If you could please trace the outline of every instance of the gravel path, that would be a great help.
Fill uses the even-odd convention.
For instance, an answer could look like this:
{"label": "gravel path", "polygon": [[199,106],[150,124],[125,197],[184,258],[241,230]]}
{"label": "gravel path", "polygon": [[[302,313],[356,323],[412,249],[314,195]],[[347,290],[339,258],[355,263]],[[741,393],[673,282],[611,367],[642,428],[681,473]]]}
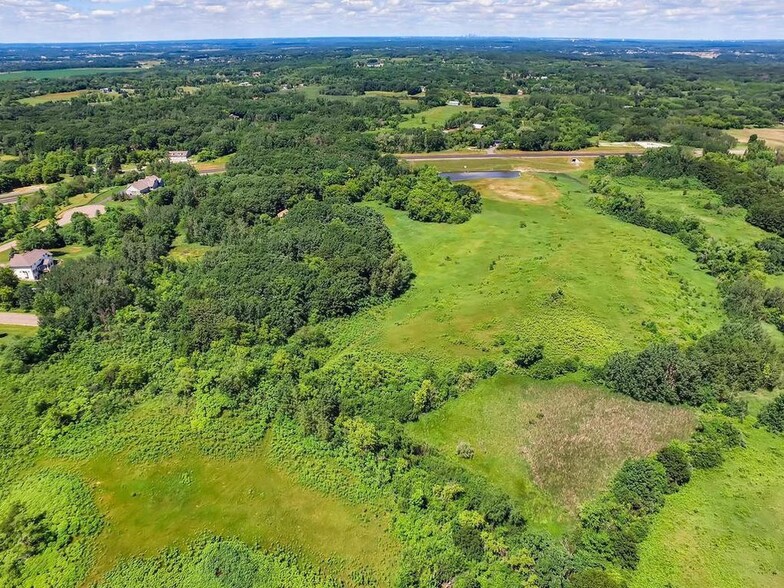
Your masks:
{"label": "gravel path", "polygon": [[23,326],[38,326],[38,317],[33,314],[18,313],[4,312],[0,312],[0,324],[6,325]]}

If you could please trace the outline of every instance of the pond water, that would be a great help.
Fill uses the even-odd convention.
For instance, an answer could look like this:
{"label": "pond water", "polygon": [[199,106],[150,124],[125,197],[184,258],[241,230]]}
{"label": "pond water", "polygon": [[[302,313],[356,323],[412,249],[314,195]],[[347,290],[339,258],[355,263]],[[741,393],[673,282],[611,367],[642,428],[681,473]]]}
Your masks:
{"label": "pond water", "polygon": [[485,179],[510,179],[520,177],[520,171],[476,171],[474,172],[456,172],[440,173],[439,175],[456,182],[459,181],[465,181]]}

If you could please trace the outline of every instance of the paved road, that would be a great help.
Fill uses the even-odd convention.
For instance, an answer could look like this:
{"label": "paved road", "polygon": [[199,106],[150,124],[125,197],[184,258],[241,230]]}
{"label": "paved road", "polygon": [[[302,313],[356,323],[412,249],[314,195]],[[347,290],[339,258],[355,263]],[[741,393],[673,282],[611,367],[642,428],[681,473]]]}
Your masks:
{"label": "paved road", "polygon": [[0,204],[14,204],[19,198],[21,196],[33,193],[48,186],[44,184],[29,186],[19,188],[11,192],[0,194]]}
{"label": "paved road", "polygon": [[33,314],[0,312],[0,324],[6,325],[23,326],[38,326],[38,317]]}
{"label": "paved road", "polygon": [[627,154],[636,155],[641,155],[641,151],[620,152],[616,151],[592,151],[588,152],[576,151],[569,152],[565,151],[561,152],[514,152],[510,153],[500,152],[489,153],[485,152],[457,153],[437,153],[406,155],[400,156],[409,161],[459,160],[466,159],[492,159],[497,158],[504,159],[521,158],[519,159],[542,158],[556,158],[560,157],[567,158],[597,158],[603,156],[622,156]]}

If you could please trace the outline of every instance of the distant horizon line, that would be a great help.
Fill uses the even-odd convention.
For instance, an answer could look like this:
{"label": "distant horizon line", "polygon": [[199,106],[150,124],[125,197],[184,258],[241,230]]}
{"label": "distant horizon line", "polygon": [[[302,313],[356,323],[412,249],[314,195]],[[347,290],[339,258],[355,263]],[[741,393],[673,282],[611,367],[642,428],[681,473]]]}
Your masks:
{"label": "distant horizon line", "polygon": [[519,36],[466,34],[464,35],[373,35],[353,36],[339,35],[260,37],[238,37],[162,39],[100,41],[96,40],[74,41],[40,41],[0,42],[0,47],[17,46],[101,45],[110,45],[168,43],[226,42],[249,41],[280,41],[363,40],[367,41],[405,39],[418,40],[465,40],[469,39],[486,40],[572,41],[623,42],[629,43],[636,42],[660,43],[675,42],[706,43],[737,43],[741,44],[776,43],[784,43],[784,38],[747,39],[739,38],[685,38],[605,37],[555,36]]}

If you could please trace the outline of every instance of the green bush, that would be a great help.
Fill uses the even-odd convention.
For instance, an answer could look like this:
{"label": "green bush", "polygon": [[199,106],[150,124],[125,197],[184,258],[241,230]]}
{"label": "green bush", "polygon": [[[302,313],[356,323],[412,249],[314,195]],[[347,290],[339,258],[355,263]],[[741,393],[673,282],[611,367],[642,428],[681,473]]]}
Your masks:
{"label": "green bush", "polygon": [[687,448],[677,443],[672,443],[658,452],[656,458],[664,467],[669,482],[670,490],[675,491],[678,487],[687,483],[691,479],[692,469]]}
{"label": "green bush", "polygon": [[758,416],[758,425],[763,427],[772,433],[777,434],[784,434],[784,394],[778,394],[772,401],[762,408]]}

